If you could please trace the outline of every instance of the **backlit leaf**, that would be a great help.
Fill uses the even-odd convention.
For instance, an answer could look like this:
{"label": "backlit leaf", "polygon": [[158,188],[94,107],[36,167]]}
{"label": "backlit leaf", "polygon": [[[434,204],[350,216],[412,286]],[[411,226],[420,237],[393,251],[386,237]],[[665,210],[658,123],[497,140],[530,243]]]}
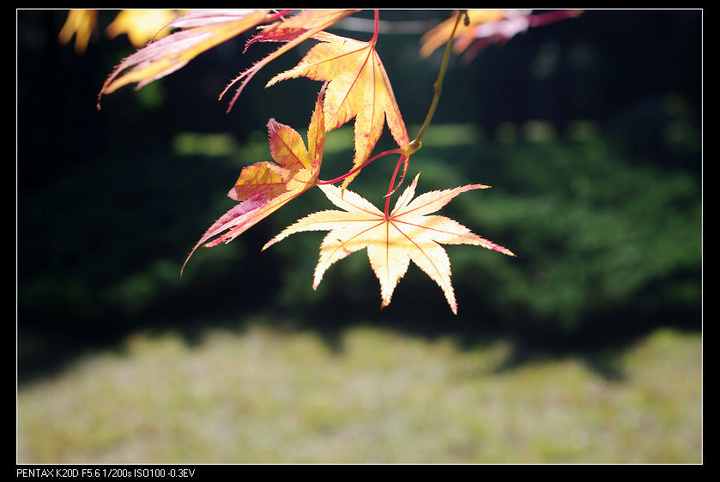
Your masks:
{"label": "backlit leaf", "polygon": [[150,9],[138,10],[133,9],[120,11],[113,21],[106,29],[106,33],[111,39],[122,34],[126,34],[132,45],[138,48],[144,46],[149,40],[158,39],[166,35],[168,31],[165,27],[178,17],[179,13],[175,10],[157,9]]}
{"label": "backlit leaf", "polygon": [[99,95],[109,94],[126,85],[137,83],[138,89],[154,81],[177,71],[198,55],[266,21],[269,10],[203,10],[188,13],[168,25],[182,29],[147,45],[122,61],[107,78]]}
{"label": "backlit leaf", "polygon": [[233,188],[229,191],[228,196],[239,203],[218,219],[205,233],[194,247],[183,265],[183,270],[189,259],[199,246],[210,247],[229,242],[316,184],[322,160],[325,133],[321,91],[312,116],[308,133],[308,148],[295,130],[272,119],[268,122],[269,141],[271,155],[275,162],[259,162],[243,168]]}
{"label": "backlit leaf", "polygon": [[405,275],[411,260],[440,286],[453,313],[457,313],[457,305],[451,282],[451,268],[448,256],[441,244],[461,244],[476,245],[512,256],[513,252],[473,233],[466,227],[447,217],[429,214],[436,212],[461,193],[490,187],[479,184],[468,185],[446,190],[428,192],[413,198],[418,180],[417,175],[413,181],[399,197],[393,210],[388,216],[372,204],[356,193],[330,185],[319,186],[331,202],[343,210],[329,210],[317,212],[306,216],[284,230],[266,244],[264,249],[292,234],[307,231],[329,231],[321,244],[319,258],[314,275],[313,289],[317,288],[326,270],[334,263],[359,250],[366,249],[371,266],[380,283],[383,308],[388,305],[399,280]]}
{"label": "backlit leaf", "polygon": [[264,27],[261,33],[252,38],[248,44],[260,41],[286,42],[285,44],[237,76],[224,90],[220,95],[221,99],[234,84],[239,84],[230,102],[228,110],[232,108],[236,100],[247,84],[264,66],[284,53],[336,23],[340,20],[359,10],[303,10],[294,16],[282,20]]}
{"label": "backlit leaf", "polygon": [[[267,87],[289,78],[305,77],[315,80],[329,82],[324,100],[326,125],[326,130],[330,131],[355,118],[355,153],[353,166],[357,167],[367,160],[382,133],[386,120],[392,135],[400,148],[405,148],[409,143],[408,134],[384,66],[376,51],[374,42],[364,42],[323,32],[314,36],[320,43],[312,48],[296,67],[275,76],[268,82]],[[354,176],[350,176],[344,182],[345,187],[350,183]]]}
{"label": "backlit leaf", "polygon": [[75,44],[74,48],[76,53],[80,54],[84,53],[91,38],[96,35],[97,19],[97,10],[92,10],[74,9],[69,11],[67,18],[58,36],[59,41],[63,44],[67,44],[74,35],[75,37]]}
{"label": "backlit leaf", "polygon": [[[525,31],[529,28],[543,25],[567,18],[576,17],[581,14],[582,10],[557,10],[535,14],[531,10],[513,9],[496,10],[492,9],[466,10],[468,21],[466,25],[462,23],[458,26],[453,45],[454,52],[459,54],[465,52],[466,59],[471,58],[488,45],[495,43],[504,43],[516,35]],[[447,42],[455,22],[454,15],[427,32],[421,39],[421,56],[426,57]]]}

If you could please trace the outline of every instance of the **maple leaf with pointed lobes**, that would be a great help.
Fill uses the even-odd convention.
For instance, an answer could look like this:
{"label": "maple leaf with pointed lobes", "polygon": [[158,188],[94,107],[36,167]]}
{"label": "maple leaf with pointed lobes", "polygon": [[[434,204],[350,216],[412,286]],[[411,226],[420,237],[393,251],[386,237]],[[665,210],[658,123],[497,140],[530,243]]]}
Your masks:
{"label": "maple leaf with pointed lobes", "polygon": [[[386,121],[393,137],[401,149],[405,149],[409,143],[409,137],[384,66],[375,48],[375,41],[364,42],[323,32],[312,37],[320,42],[310,50],[297,66],[272,78],[265,87],[289,78],[306,77],[313,80],[329,82],[324,100],[327,131],[337,128],[355,118],[355,153],[353,166],[357,167],[367,160],[382,133]],[[343,187],[347,187],[358,172],[344,179]]]}
{"label": "maple leaf with pointed lobes", "polygon": [[466,227],[447,217],[429,214],[436,212],[458,195],[471,190],[488,188],[489,186],[478,184],[466,185],[452,189],[428,192],[413,198],[419,174],[399,197],[389,217],[358,194],[329,185],[319,186],[331,202],[343,210],[329,210],[313,213],[301,219],[281,232],[264,246],[263,250],[292,234],[307,231],[329,231],[320,247],[319,260],[314,273],[313,289],[317,288],[326,270],[334,263],[354,252],[366,248],[371,266],[380,283],[383,308],[389,304],[396,285],[406,272],[411,260],[441,287],[453,313],[457,314],[457,305],[451,282],[451,266],[446,252],[440,244],[460,244],[477,245],[515,257],[511,251],[473,233]]}
{"label": "maple leaf with pointed lobes", "polygon": [[284,42],[286,43],[241,73],[229,83],[220,95],[221,99],[232,86],[239,83],[238,87],[229,104],[228,111],[232,108],[239,95],[254,76],[271,61],[346,17],[360,10],[342,9],[333,10],[303,10],[293,16],[266,26],[259,26],[261,33],[251,38],[246,47],[256,42]]}
{"label": "maple leaf with pointed lobes", "polygon": [[128,84],[137,83],[137,89],[179,70],[198,55],[268,20],[269,10],[210,10],[190,12],[172,22],[168,26],[182,29],[147,45],[121,61],[105,81],[99,96],[111,93]]}
{"label": "maple leaf with pointed lobes", "polygon": [[324,148],[325,134],[322,100],[323,89],[318,97],[308,131],[308,144],[307,149],[301,137],[295,130],[272,119],[268,122],[269,140],[271,156],[277,162],[259,162],[243,168],[238,179],[227,195],[239,203],[218,219],[205,233],[194,247],[183,265],[181,272],[194,252],[201,246],[212,247],[224,242],[229,243],[248,229],[312,187],[317,183]]}

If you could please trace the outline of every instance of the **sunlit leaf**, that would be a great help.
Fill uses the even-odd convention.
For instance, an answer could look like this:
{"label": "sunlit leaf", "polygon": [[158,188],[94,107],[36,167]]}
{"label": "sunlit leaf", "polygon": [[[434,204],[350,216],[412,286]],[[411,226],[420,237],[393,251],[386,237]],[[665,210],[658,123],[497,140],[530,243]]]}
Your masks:
{"label": "sunlit leaf", "polygon": [[411,260],[440,286],[453,313],[457,313],[457,305],[451,282],[451,270],[449,258],[441,244],[462,244],[477,245],[512,256],[512,252],[473,233],[466,227],[447,217],[429,214],[436,212],[462,192],[490,187],[480,184],[468,185],[446,190],[427,192],[413,199],[418,180],[418,175],[398,199],[394,208],[388,216],[358,194],[330,185],[319,186],[331,202],[343,210],[327,210],[310,214],[288,227],[265,245],[264,249],[294,233],[309,231],[329,231],[321,244],[319,259],[314,275],[313,289],[317,288],[326,270],[334,263],[359,250],[366,249],[372,269],[380,282],[382,306],[387,306],[399,281],[405,274]]}
{"label": "sunlit leaf", "polygon": [[97,18],[97,10],[84,10],[78,9],[76,10],[70,10],[63,26],[58,36],[59,41],[63,44],[69,43],[72,37],[75,36],[75,43],[74,48],[77,53],[81,54],[85,52],[88,44],[91,37],[96,34]]}
{"label": "sunlit leaf", "polygon": [[304,192],[316,185],[323,154],[325,133],[321,91],[308,130],[308,144],[307,149],[301,137],[295,130],[272,119],[268,123],[269,141],[271,155],[275,162],[259,162],[244,168],[228,196],[239,203],[218,219],[205,233],[194,247],[183,265],[183,269],[194,252],[201,246],[210,247],[229,242]]}
{"label": "sunlit leaf", "polygon": [[111,93],[126,85],[137,83],[137,89],[141,88],[149,83],[166,76],[181,68],[198,55],[256,26],[266,20],[269,10],[211,10],[191,12],[172,22],[170,26],[182,29],[149,44],[123,60],[114,70],[106,80],[99,95]]}
{"label": "sunlit leaf", "polygon": [[[325,98],[326,130],[332,130],[355,118],[355,153],[353,166],[357,167],[368,159],[382,132],[386,121],[392,135],[400,148],[405,148],[409,142],[409,137],[384,66],[376,51],[374,42],[364,42],[325,33],[314,36],[321,42],[310,50],[297,66],[272,78],[267,85],[291,78],[304,77],[320,81],[329,81]],[[344,182],[344,186],[348,185],[355,176],[350,176]]]}
{"label": "sunlit leaf", "polygon": [[120,11],[113,21],[106,29],[106,33],[111,39],[122,34],[126,34],[132,45],[138,48],[144,46],[148,41],[161,38],[167,34],[169,30],[165,28],[168,24],[178,17],[180,13],[174,10],[160,9],[152,9],[138,10],[133,9]]}
{"label": "sunlit leaf", "polygon": [[305,41],[358,10],[303,10],[295,15],[264,27],[261,34],[254,36],[248,44],[259,42],[285,42],[285,44],[237,76],[225,89],[221,94],[222,98],[232,86],[239,84],[230,102],[228,110],[232,108],[237,98],[251,79],[267,64],[301,43]]}
{"label": "sunlit leaf", "polygon": [[[582,10],[559,10],[535,14],[532,10],[512,9],[477,9],[467,11],[467,23],[462,23],[458,25],[453,45],[454,52],[459,54],[468,51],[467,56],[471,57],[487,46],[493,43],[504,43],[516,35],[525,31],[529,28],[547,24],[566,18],[577,17]],[[420,52],[423,57],[428,56],[447,42],[455,23],[455,15],[428,31],[421,39],[421,47]]]}

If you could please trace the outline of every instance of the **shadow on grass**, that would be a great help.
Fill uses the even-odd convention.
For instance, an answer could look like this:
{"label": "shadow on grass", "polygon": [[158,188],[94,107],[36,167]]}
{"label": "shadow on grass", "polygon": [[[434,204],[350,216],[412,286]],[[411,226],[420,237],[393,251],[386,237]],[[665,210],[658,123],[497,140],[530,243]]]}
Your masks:
{"label": "shadow on grass", "polygon": [[420,311],[404,305],[408,302],[399,299],[394,309],[374,310],[369,306],[351,308],[351,316],[336,306],[306,310],[300,314],[279,310],[266,310],[259,308],[239,314],[235,303],[216,304],[215,312],[210,315],[183,309],[183,304],[166,311],[161,310],[128,320],[105,320],[102,329],[86,330],[79,324],[73,330],[70,323],[62,329],[48,327],[31,329],[20,328],[18,336],[18,382],[22,384],[56,375],[77,360],[100,351],[123,352],[127,338],[139,332],[152,338],[170,333],[178,335],[191,347],[201,344],[209,330],[219,329],[240,334],[251,326],[263,325],[281,333],[312,332],[333,351],[340,353],[343,349],[343,337],[347,330],[357,326],[386,329],[428,341],[449,337],[460,350],[472,350],[502,340],[511,346],[507,356],[494,369],[494,373],[508,373],[535,362],[571,358],[582,361],[588,369],[609,381],[622,382],[624,378],[621,360],[626,351],[636,342],[658,328],[670,328],[698,333],[701,329],[701,313],[667,312],[660,321],[657,316],[645,317],[637,313],[613,313],[596,320],[584,320],[580,327],[567,332],[505,320],[498,322],[498,315],[489,313],[454,316],[442,312],[443,306]]}

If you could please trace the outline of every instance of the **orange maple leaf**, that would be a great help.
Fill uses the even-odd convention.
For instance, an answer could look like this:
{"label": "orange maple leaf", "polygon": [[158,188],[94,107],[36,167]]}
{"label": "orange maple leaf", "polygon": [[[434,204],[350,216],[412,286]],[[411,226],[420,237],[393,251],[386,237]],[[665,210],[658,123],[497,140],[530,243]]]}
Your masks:
{"label": "orange maple leaf", "polygon": [[232,109],[237,98],[251,79],[267,64],[292,48],[309,39],[346,17],[358,11],[350,9],[336,9],[334,10],[303,10],[293,16],[265,26],[261,26],[261,33],[255,36],[249,41],[248,45],[257,42],[286,42],[285,44],[256,63],[251,67],[241,73],[229,83],[220,95],[221,99],[231,87],[239,82],[239,85],[229,104],[228,110]]}
{"label": "orange maple leaf", "polygon": [[205,233],[194,247],[183,265],[181,272],[194,252],[201,246],[210,247],[230,242],[248,229],[312,187],[317,184],[324,148],[325,132],[321,90],[313,113],[308,131],[308,145],[306,149],[302,137],[295,130],[272,119],[268,122],[269,140],[271,156],[277,162],[259,162],[243,168],[233,188],[229,191],[228,196],[239,203],[218,219]]}
{"label": "orange maple leaf", "polygon": [[[327,132],[334,129],[355,118],[355,153],[353,166],[357,167],[367,160],[382,133],[386,121],[393,137],[402,150],[409,144],[409,137],[384,66],[375,48],[375,41],[365,42],[322,32],[314,36],[320,43],[312,48],[296,67],[277,75],[270,80],[266,87],[289,78],[305,77],[320,81],[329,81],[324,101]],[[344,179],[343,187],[347,186],[358,172]]]}
{"label": "orange maple leaf", "polygon": [[[507,10],[493,9],[479,9],[475,10],[467,10],[466,15],[467,23],[460,23],[457,27],[454,42],[454,51],[457,53],[462,52],[463,48],[461,45],[466,45],[468,38],[474,38],[473,32],[475,27],[487,23],[502,20],[506,15]],[[440,47],[446,44],[453,30],[455,23],[455,14],[431,29],[422,36],[420,53],[425,58]]]}
{"label": "orange maple leaf", "polygon": [[406,272],[411,260],[441,287],[453,313],[457,313],[457,306],[451,282],[450,262],[446,252],[440,244],[462,244],[477,245],[512,256],[512,252],[473,233],[466,227],[447,217],[437,215],[427,216],[440,209],[461,193],[471,190],[489,188],[480,184],[467,185],[451,189],[424,193],[413,199],[419,174],[397,200],[395,207],[388,216],[372,204],[356,193],[330,185],[319,186],[332,203],[343,210],[329,210],[317,212],[306,216],[284,230],[266,244],[264,249],[292,234],[307,231],[329,231],[321,244],[319,259],[314,275],[313,289],[317,288],[326,270],[334,263],[354,252],[366,248],[371,266],[380,283],[383,308],[389,304],[396,285]]}

